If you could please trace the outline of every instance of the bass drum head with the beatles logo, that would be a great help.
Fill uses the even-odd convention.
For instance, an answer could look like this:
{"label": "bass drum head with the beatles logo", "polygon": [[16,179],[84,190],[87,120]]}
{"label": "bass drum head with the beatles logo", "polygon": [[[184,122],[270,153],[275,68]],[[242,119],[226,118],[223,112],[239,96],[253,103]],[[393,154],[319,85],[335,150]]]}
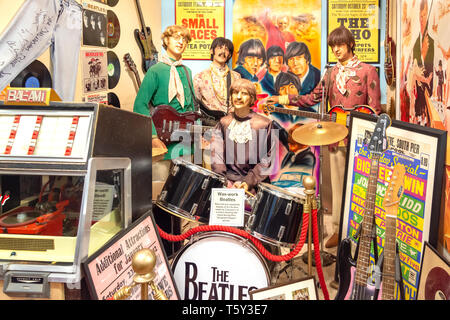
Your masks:
{"label": "bass drum head with the beatles logo", "polygon": [[249,241],[237,235],[221,232],[206,232],[187,245],[178,253],[173,262],[172,267],[175,281],[180,293],[180,298],[184,300],[250,300],[250,291],[270,286],[270,274],[267,264],[260,252]]}

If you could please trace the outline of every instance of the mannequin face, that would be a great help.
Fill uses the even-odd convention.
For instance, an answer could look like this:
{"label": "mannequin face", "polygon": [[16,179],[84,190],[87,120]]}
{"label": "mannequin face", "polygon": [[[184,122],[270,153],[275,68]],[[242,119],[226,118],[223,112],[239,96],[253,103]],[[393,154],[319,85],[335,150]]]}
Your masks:
{"label": "mannequin face", "polygon": [[309,67],[308,62],[305,58],[303,54],[299,56],[295,56],[291,58],[288,60],[288,64],[289,70],[300,78],[302,78],[308,71]]}
{"label": "mannequin face", "polygon": [[180,33],[176,33],[169,37],[165,38],[165,42],[167,46],[166,50],[169,57],[173,58],[178,61],[181,57],[187,46],[187,39]]}
{"label": "mannequin face", "polygon": [[333,53],[338,61],[343,65],[345,65],[353,56],[353,54],[351,50],[347,44],[339,44],[331,47]]}
{"label": "mannequin face", "polygon": [[250,109],[251,100],[251,96],[250,95],[246,89],[239,89],[238,91],[234,91],[231,96],[233,106],[241,111],[248,110]]}
{"label": "mannequin face", "polygon": [[230,52],[226,46],[225,45],[218,47],[217,46],[214,50],[214,52],[210,51],[213,55],[213,62],[218,65],[223,66],[225,65],[227,61],[230,57]]}

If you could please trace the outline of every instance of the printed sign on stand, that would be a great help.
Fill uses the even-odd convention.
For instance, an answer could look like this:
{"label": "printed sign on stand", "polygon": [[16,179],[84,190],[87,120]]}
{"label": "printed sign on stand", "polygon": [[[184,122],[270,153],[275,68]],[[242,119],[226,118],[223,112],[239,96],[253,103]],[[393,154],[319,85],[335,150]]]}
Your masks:
{"label": "printed sign on stand", "polygon": [[235,189],[213,188],[211,196],[211,211],[209,223],[211,225],[220,225],[242,227],[244,223],[244,211],[245,197],[243,189]]}
{"label": "printed sign on stand", "polygon": [[[140,250],[146,248],[153,250],[156,256],[156,264],[154,270],[155,276],[154,281],[155,285],[162,289],[169,300],[178,300],[179,296],[165,252],[162,246],[158,231],[152,215],[145,214],[129,227],[119,233],[111,240],[100,249],[92,255],[83,263],[91,298],[102,300],[111,299],[118,290],[125,286],[131,285],[135,274],[132,265],[132,260],[135,253]],[[140,300],[140,286],[135,286],[128,300]],[[149,289],[149,299],[153,299],[152,290]]]}

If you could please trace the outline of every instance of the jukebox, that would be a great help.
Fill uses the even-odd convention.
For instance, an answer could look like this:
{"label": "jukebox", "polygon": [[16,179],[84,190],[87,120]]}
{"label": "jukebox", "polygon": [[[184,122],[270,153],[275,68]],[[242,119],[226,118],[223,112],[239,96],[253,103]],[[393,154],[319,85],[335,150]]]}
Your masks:
{"label": "jukebox", "polygon": [[51,102],[48,106],[7,105],[0,103],[0,278],[3,282],[3,292],[10,296],[49,297],[49,283],[78,284],[83,277],[81,263],[134,220],[151,209],[151,118],[131,112],[100,104]]}

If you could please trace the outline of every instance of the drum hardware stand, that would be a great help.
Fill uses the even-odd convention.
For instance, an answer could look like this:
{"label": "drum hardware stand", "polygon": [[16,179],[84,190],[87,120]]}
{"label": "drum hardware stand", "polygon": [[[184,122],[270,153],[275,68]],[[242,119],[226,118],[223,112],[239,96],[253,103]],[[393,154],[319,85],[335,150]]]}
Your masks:
{"label": "drum hardware stand", "polygon": [[135,273],[133,278],[133,282],[130,286],[126,286],[117,291],[114,295],[114,300],[122,300],[127,298],[131,296],[132,292],[132,288],[140,284],[141,286],[141,300],[148,300],[149,288],[150,285],[155,300],[168,300],[168,299],[163,290],[159,289],[154,282],[155,274],[154,269],[156,262],[156,256],[153,250],[149,249],[142,249],[134,254],[132,261],[132,267]]}
{"label": "drum hardware stand", "polygon": [[[317,208],[317,203],[315,199],[315,188],[316,180],[311,176],[305,176],[303,179],[303,184],[305,188],[304,192],[306,196],[306,200],[303,207],[303,213],[308,213],[308,237],[307,252],[303,256],[303,260],[308,266],[308,272],[306,272],[299,266],[294,266],[306,275],[313,276],[312,267],[312,231],[312,208]],[[293,264],[297,257],[290,260],[287,264],[281,271],[285,271],[287,273],[286,269],[291,268],[291,279],[292,277]],[[306,254],[307,258],[307,262],[304,258]],[[302,258],[301,256],[297,258]]]}

